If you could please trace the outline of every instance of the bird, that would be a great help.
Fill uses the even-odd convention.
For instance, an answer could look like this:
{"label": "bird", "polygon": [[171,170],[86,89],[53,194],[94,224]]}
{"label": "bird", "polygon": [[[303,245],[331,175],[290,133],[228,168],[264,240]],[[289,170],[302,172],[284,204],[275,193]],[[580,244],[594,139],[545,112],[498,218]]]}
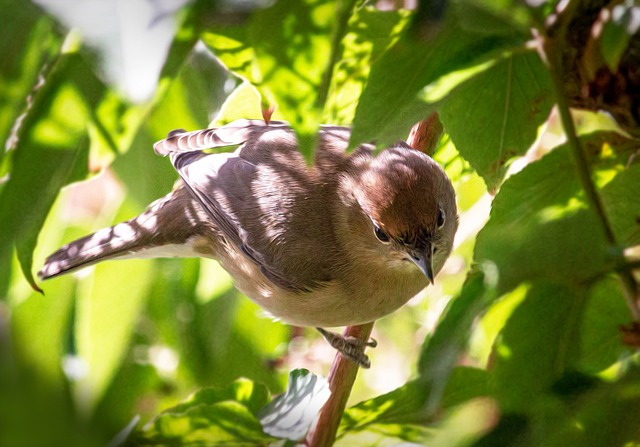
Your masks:
{"label": "bird", "polygon": [[448,176],[436,160],[400,141],[379,152],[374,144],[365,143],[349,151],[350,127],[324,125],[317,131],[314,163],[308,163],[300,152],[295,131],[284,121],[238,120],[224,126],[189,132],[178,128],[153,146],[156,154],[168,157],[180,177],[172,191],[149,205],[139,216],[68,243],[48,257],[38,275],[43,281],[109,259],[164,257],[203,257],[216,259],[234,280],[235,287],[277,319],[292,325],[314,327],[345,357],[366,368],[371,365],[363,346],[375,346],[375,340],[359,341],[324,329],[372,322],[395,311],[433,281],[451,252],[458,221],[455,192]]}

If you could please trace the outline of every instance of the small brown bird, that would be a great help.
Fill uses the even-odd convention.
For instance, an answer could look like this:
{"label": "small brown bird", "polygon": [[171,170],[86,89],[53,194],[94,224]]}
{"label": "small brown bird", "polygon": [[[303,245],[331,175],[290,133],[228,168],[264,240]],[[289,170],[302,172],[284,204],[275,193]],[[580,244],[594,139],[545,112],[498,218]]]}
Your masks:
{"label": "small brown bird", "polygon": [[[348,358],[368,368],[369,362],[362,349],[363,344],[371,346],[375,341],[364,343],[342,337],[320,328],[361,324],[378,319],[396,310],[431,282],[450,254],[457,225],[457,213],[454,190],[444,170],[431,158],[401,142],[375,155],[375,146],[365,144],[346,154],[350,133],[348,128],[323,126],[318,134],[318,144],[313,167],[307,164],[298,150],[295,133],[285,123],[241,120],[223,127],[192,132],[172,131],[166,139],[154,144],[155,153],[169,156],[181,179],[181,184],[166,196],[154,202],[139,216],[65,245],[48,258],[38,276],[46,279],[109,259],[160,257],[208,257],[218,260],[234,279],[237,288],[266,310],[286,323],[317,327],[329,342]],[[235,152],[213,153],[207,150],[237,145]]]}

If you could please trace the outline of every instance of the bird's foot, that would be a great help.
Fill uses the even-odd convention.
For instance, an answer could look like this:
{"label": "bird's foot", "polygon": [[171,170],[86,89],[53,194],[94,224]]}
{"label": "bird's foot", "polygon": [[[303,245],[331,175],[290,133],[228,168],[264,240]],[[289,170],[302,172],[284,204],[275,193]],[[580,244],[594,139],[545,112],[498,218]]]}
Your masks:
{"label": "bird's foot", "polygon": [[361,367],[367,369],[371,366],[368,356],[364,352],[365,347],[377,347],[377,342],[374,338],[367,341],[359,339],[355,337],[348,337],[317,327],[316,329],[320,332],[327,342],[345,358],[355,363]]}

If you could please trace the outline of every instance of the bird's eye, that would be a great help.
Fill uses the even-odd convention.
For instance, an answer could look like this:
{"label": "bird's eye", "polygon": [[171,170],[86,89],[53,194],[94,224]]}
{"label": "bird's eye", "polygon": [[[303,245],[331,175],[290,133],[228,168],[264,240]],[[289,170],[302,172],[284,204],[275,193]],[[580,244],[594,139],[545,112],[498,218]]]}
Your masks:
{"label": "bird's eye", "polygon": [[445,215],[444,210],[440,207],[438,208],[437,225],[438,229],[442,228],[444,226],[445,222]]}
{"label": "bird's eye", "polygon": [[375,235],[380,241],[384,243],[389,243],[390,239],[387,233],[379,227],[378,226],[374,226],[374,231]]}

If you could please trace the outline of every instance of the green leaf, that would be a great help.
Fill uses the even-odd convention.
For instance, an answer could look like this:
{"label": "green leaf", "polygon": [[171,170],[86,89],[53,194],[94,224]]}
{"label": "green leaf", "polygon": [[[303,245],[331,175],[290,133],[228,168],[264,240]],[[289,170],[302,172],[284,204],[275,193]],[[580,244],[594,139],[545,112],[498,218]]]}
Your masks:
{"label": "green leaf", "polygon": [[254,84],[262,96],[262,109],[275,105],[284,118],[288,120],[298,135],[300,149],[307,159],[312,159],[316,133],[320,124],[328,90],[327,79],[328,73],[332,73],[336,60],[331,56],[338,51],[339,38],[331,42],[332,33],[341,30],[335,24],[336,13],[339,23],[349,17],[351,1],[345,2],[344,9],[338,9],[336,1],[328,0],[307,0],[296,2],[279,1],[267,9],[255,11],[247,23],[239,27],[225,26],[207,30],[203,34],[203,40],[229,69]]}
{"label": "green leaf", "polygon": [[136,439],[138,443],[148,445],[162,445],[171,444],[175,445],[214,446],[260,446],[272,441],[273,439],[262,432],[261,426],[254,416],[246,407],[239,403],[231,401],[224,401],[209,405],[196,405],[181,413],[164,413],[155,420],[152,429],[146,431],[144,436]]}
{"label": "green leaf", "polygon": [[534,51],[521,54],[515,54],[500,60],[492,66],[463,83],[452,91],[439,108],[439,115],[447,132],[461,154],[484,179],[490,190],[496,188],[502,180],[507,168],[507,162],[514,157],[524,154],[536,139],[538,127],[546,120],[553,104],[551,80],[547,71],[539,57]]}
{"label": "green leaf", "polygon": [[[523,281],[544,278],[561,282],[578,282],[593,278],[611,270],[615,263],[597,218],[585,202],[570,149],[564,144],[505,181],[493,202],[490,220],[478,234],[474,257],[477,262],[491,261],[496,264],[499,272],[499,290],[503,292],[511,289]],[[588,152],[600,152],[602,141],[609,139],[607,134],[587,137],[583,140]]]}
{"label": "green leaf", "polygon": [[631,247],[640,244],[640,213],[637,204],[640,199],[640,163],[633,158],[628,159],[635,163],[628,165],[625,153],[621,153],[617,173],[613,179],[605,185],[601,192],[602,199],[606,214],[611,223],[617,242],[624,247]]}
{"label": "green leaf", "polygon": [[579,354],[580,327],[586,302],[585,289],[573,289],[557,284],[538,282],[533,284],[526,297],[507,322],[495,349],[495,356],[491,371],[495,381],[499,385],[494,391],[504,411],[526,412],[540,395],[550,392],[551,385],[569,369],[578,364]]}
{"label": "green leaf", "polygon": [[398,41],[377,61],[372,65],[369,79],[360,99],[354,120],[350,146],[354,147],[363,142],[374,140],[381,146],[387,145],[407,136],[412,125],[426,116],[425,110],[429,105],[418,98],[420,92],[435,81],[458,70],[482,63],[497,55],[499,51],[521,44],[523,38],[517,30],[510,34],[494,34],[490,32],[467,29],[461,21],[461,7],[451,4],[444,20],[440,25],[430,28],[430,37],[422,41],[410,36],[405,36]]}
{"label": "green leaf", "polygon": [[[290,123],[297,133],[301,152],[308,160],[312,160],[315,147],[316,133],[321,123],[324,101],[320,94],[330,86],[323,86],[323,76],[333,71],[331,36],[341,19],[337,3],[332,0],[306,0],[295,2],[278,1],[270,8],[253,13],[248,26],[248,38],[258,57],[261,79],[257,86],[263,97],[263,101],[270,105],[273,100],[282,114]],[[353,1],[347,1],[344,5],[351,5]],[[348,14],[350,8],[346,7]]]}
{"label": "green leaf", "polygon": [[240,378],[224,388],[204,388],[199,390],[187,399],[184,403],[177,405],[163,413],[183,413],[195,406],[204,405],[213,405],[220,402],[229,401],[238,402],[247,408],[252,414],[257,415],[260,411],[269,401],[269,391],[265,386],[244,378]]}
{"label": "green leaf", "polygon": [[[135,326],[145,303],[148,288],[154,275],[151,263],[145,260],[131,260],[100,264],[95,270],[91,283],[87,282],[81,285],[78,293],[77,314],[75,328],[75,340],[77,348],[77,355],[87,367],[87,374],[75,383],[74,390],[78,404],[89,414],[102,397],[120,365],[127,350]],[[117,290],[113,285],[127,285],[123,290]],[[121,262],[127,262],[126,269],[119,266]]]}
{"label": "green leaf", "polygon": [[342,40],[343,51],[341,60],[335,65],[331,89],[325,109],[325,121],[332,124],[350,125],[353,121],[359,97],[366,83],[370,71],[371,63],[378,59],[400,36],[402,30],[408,22],[410,15],[408,10],[383,11],[377,8],[369,6],[362,6],[355,11],[348,22],[348,31]]}
{"label": "green leaf", "polygon": [[257,409],[267,402],[268,392],[265,387],[244,379],[240,379],[224,389],[202,389],[183,403],[164,411],[135,438],[139,444],[163,444],[226,446],[230,445],[243,446],[264,445],[274,439],[263,433],[260,423],[255,416]]}
{"label": "green leaf", "polygon": [[[27,98],[37,88],[38,82],[37,77],[46,65],[51,62],[60,49],[63,39],[55,32],[53,22],[30,3],[19,3],[5,0],[1,2],[5,24],[0,31],[0,38],[4,42],[11,42],[11,45],[3,45],[0,49],[0,58],[3,62],[0,67],[0,140],[3,144],[3,149],[7,149],[15,145],[15,133],[18,129],[20,124],[18,118],[29,107]],[[0,163],[6,154],[4,150],[0,150]]]}
{"label": "green leaf", "polygon": [[418,368],[420,375],[419,381],[431,391],[424,404],[424,411],[434,411],[439,407],[449,376],[467,346],[475,319],[496,297],[494,275],[489,268],[487,272],[474,272],[469,275],[459,296],[453,300],[441,318],[434,334],[425,341],[418,364]]}
{"label": "green leaf", "polygon": [[[386,438],[393,438],[416,442],[425,440],[437,428],[435,416],[427,411],[426,403],[432,390],[428,384],[419,379],[411,381],[391,392],[360,403],[346,410],[342,419],[338,434],[338,440],[346,444],[346,440],[367,439],[374,434],[384,434]],[[444,410],[454,407],[477,397],[489,395],[489,384],[487,372],[479,369],[462,367],[453,369],[447,379],[446,387],[439,405],[438,410]],[[417,426],[423,426],[420,431]]]}
{"label": "green leaf", "polygon": [[622,343],[620,332],[620,327],[628,324],[631,319],[631,315],[624,298],[617,279],[609,277],[592,286],[589,291],[588,299],[581,324],[579,345],[580,353],[578,369],[588,373],[599,373],[631,353],[631,348]]}
{"label": "green leaf", "polygon": [[[78,53],[70,52],[61,55],[50,73],[44,86],[37,92],[34,105],[25,117],[19,132],[9,180],[0,194],[0,220],[3,226],[0,236],[0,269],[8,268],[8,257],[11,247],[15,242],[23,271],[33,288],[37,289],[31,273],[32,253],[37,241],[37,236],[46,216],[62,186],[85,177],[87,173],[87,159],[88,141],[86,132],[90,117],[90,112],[97,104],[104,91],[104,85],[97,79]],[[12,216],[21,216],[17,220]]]}
{"label": "green leaf", "polygon": [[578,445],[587,447],[630,446],[640,443],[640,435],[637,429],[640,419],[640,376],[636,368],[621,380],[612,384],[601,385],[585,395],[581,396],[577,409],[571,417],[566,419],[563,424],[557,424],[554,429],[545,433],[544,444],[552,447],[557,447],[571,445]]}
{"label": "green leaf", "polygon": [[289,377],[289,383],[286,393],[276,398],[260,411],[259,418],[265,432],[276,437],[295,441],[303,438],[316,418],[319,412],[330,396],[329,384],[323,377],[315,375],[304,369],[298,369],[290,372]]}
{"label": "green leaf", "polygon": [[610,11],[611,19],[605,22],[600,39],[600,48],[605,61],[611,72],[616,73],[618,69],[619,62],[627,49],[630,40],[640,29],[640,7],[632,1],[627,1],[622,4],[615,5]]}

